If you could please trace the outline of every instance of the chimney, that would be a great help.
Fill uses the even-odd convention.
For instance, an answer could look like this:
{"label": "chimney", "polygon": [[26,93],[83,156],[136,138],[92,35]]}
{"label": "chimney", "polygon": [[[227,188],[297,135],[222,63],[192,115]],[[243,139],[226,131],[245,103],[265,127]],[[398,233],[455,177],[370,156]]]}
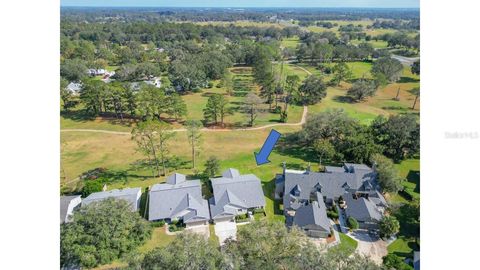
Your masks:
{"label": "chimney", "polygon": [[307,166],[306,172],[309,173],[311,172],[311,163],[309,162]]}
{"label": "chimney", "polygon": [[283,176],[285,176],[286,170],[286,163],[284,160],[282,163],[283,172]]}
{"label": "chimney", "polygon": [[372,169],[375,173],[377,169],[377,163],[375,160],[372,165]]}

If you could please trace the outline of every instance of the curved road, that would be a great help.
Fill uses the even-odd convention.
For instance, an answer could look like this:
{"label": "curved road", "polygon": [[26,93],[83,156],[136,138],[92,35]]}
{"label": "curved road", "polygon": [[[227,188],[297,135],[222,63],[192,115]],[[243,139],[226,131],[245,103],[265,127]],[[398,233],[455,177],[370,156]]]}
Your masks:
{"label": "curved road", "polygon": [[[294,123],[283,123],[271,124],[263,126],[247,128],[230,129],[226,129],[218,128],[219,129],[204,128],[200,129],[203,131],[212,132],[218,132],[241,131],[245,131],[260,130],[278,126],[297,126],[302,125],[306,122],[306,118],[308,111],[308,107],[304,106],[302,117],[300,122]],[[90,132],[101,133],[121,135],[131,135],[131,132],[112,131],[108,130],[92,129],[61,129],[60,132]],[[182,132],[187,130],[184,127],[179,129],[172,129],[171,132]]]}
{"label": "curved road", "polygon": [[[247,128],[229,129],[218,129],[202,128],[201,131],[214,132],[218,132],[241,131],[245,131],[260,130],[278,126],[296,126],[303,125],[306,121],[308,111],[308,107],[304,105],[301,121],[296,123],[283,123],[271,124],[263,126]],[[92,129],[61,129],[60,132],[87,132],[102,133],[120,135],[131,135],[131,132],[112,131],[108,130]],[[312,75],[312,73],[304,68],[297,65],[293,65],[306,72],[308,75]],[[170,131],[174,132],[182,132],[187,130],[184,127],[179,129],[174,129]]]}

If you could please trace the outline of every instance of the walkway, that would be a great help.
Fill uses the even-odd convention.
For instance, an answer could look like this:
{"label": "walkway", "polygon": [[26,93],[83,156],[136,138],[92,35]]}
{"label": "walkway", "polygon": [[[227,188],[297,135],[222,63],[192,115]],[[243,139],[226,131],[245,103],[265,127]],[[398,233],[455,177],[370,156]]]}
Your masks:
{"label": "walkway", "polygon": [[391,57],[398,60],[403,64],[409,66],[410,66],[416,61],[420,59],[419,57],[406,57],[398,55],[392,55]]}
{"label": "walkway", "polygon": [[215,231],[215,235],[218,237],[220,245],[224,245],[225,241],[229,238],[236,240],[236,236],[237,230],[236,222],[234,221],[228,220],[230,221],[220,221],[214,224]]}
{"label": "walkway", "polygon": [[381,239],[377,236],[371,234],[367,231],[363,230],[357,230],[347,235],[358,241],[358,245],[356,250],[357,252],[370,258],[375,262],[380,265],[382,264],[382,258],[388,254],[387,246],[386,242]]}

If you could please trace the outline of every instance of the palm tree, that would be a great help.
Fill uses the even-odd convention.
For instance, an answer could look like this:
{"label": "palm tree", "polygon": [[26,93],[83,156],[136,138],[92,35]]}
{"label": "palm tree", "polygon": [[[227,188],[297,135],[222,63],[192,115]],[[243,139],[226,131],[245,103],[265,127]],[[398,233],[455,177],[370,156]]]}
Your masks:
{"label": "palm tree", "polygon": [[418,87],[411,89],[409,92],[414,95],[415,95],[415,99],[412,107],[412,110],[414,110],[418,99],[420,94],[420,88]]}

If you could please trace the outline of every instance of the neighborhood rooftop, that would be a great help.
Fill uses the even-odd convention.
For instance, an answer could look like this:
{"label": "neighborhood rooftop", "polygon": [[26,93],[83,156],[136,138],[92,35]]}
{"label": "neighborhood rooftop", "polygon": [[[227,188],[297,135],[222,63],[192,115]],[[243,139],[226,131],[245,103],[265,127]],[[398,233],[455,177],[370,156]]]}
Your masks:
{"label": "neighborhood rooftop", "polygon": [[354,194],[349,194],[344,198],[347,206],[346,211],[347,216],[353,217],[358,221],[366,222],[373,221],[380,221],[382,218],[382,214],[377,208],[374,202],[370,200],[363,197],[353,198]]}
{"label": "neighborhood rooftop", "polygon": [[112,190],[93,193],[91,194],[82,201],[82,206],[87,205],[93,202],[100,201],[109,198],[122,199],[127,201],[132,205],[132,210],[137,211],[139,207],[139,201],[141,194],[141,188],[128,188],[120,190],[116,189]]}
{"label": "neighborhood rooftop", "polygon": [[322,231],[326,237],[330,232],[330,221],[327,216],[326,211],[326,206],[322,198],[322,193],[316,192],[317,200],[305,206],[300,208],[296,213],[294,217],[293,224],[300,227],[304,228],[315,229],[318,231]]}
{"label": "neighborhood rooftop", "polygon": [[228,169],[222,173],[222,177],[211,179],[213,189],[214,197],[210,199],[210,206],[211,214],[213,219],[225,217],[231,217],[236,215],[241,212],[251,208],[265,207],[265,200],[260,180],[254,174],[241,175],[237,169]]}
{"label": "neighborhood rooftop", "polygon": [[166,183],[156,184],[151,188],[149,199],[149,221],[167,219],[182,219],[184,223],[202,223],[207,222],[210,218],[207,201],[203,199],[202,194],[201,184],[200,180],[186,180],[186,175],[176,173],[171,175],[167,178]]}
{"label": "neighborhood rooftop", "polygon": [[320,172],[289,170],[284,167],[284,173],[276,178],[275,199],[283,199],[284,212],[287,217],[287,224],[295,224],[306,230],[308,234],[323,235],[325,228],[329,226],[328,218],[326,218],[326,211],[325,203],[334,207],[335,203],[341,196],[346,203],[345,208],[346,214],[358,220],[362,225],[371,227],[383,217],[383,211],[387,204],[383,196],[379,191],[379,186],[376,177],[376,172],[365,164],[359,164],[346,163],[341,167],[325,166],[325,172]]}

